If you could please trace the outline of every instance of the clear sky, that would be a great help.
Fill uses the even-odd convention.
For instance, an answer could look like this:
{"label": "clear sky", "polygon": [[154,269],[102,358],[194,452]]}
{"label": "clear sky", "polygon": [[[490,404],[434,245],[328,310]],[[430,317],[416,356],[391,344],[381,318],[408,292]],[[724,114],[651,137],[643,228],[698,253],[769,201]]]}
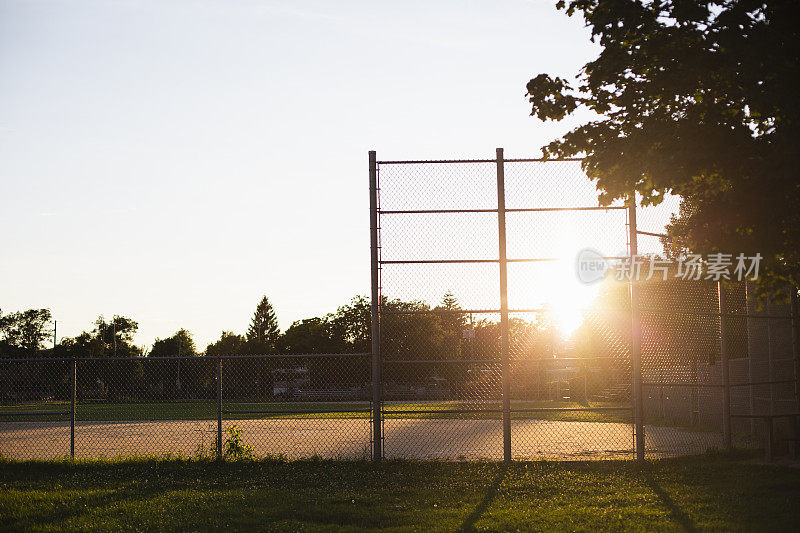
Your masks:
{"label": "clear sky", "polygon": [[136,343],[145,346],[183,326],[192,332],[201,350],[224,330],[243,332],[262,293],[273,301],[283,329],[299,318],[326,314],[356,295],[369,293],[367,150],[377,149],[379,159],[493,157],[495,147],[504,146],[508,157],[538,156],[540,147],[575,123],[544,124],[529,116],[524,83],[540,72],[570,76],[597,53],[581,20],[554,9],[555,0],[354,2],[239,0],[104,0],[0,0],[0,265],[0,307],[4,312],[49,306],[58,322],[59,336],[79,334],[99,315],[127,315],[141,324]]}

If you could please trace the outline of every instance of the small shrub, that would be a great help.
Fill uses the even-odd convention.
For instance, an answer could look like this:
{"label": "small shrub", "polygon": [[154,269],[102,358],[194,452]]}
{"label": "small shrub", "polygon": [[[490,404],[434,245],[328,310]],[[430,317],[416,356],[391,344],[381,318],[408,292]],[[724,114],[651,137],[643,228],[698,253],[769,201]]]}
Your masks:
{"label": "small shrub", "polygon": [[241,431],[235,424],[225,430],[228,435],[225,441],[224,448],[224,457],[236,460],[245,459],[251,459],[253,456],[253,451],[252,447],[243,443],[241,436]]}

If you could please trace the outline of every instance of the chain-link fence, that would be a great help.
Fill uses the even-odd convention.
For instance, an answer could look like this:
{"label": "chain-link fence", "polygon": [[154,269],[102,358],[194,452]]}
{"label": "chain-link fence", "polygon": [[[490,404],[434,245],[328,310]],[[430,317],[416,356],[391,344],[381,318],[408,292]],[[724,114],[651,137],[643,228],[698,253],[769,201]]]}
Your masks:
{"label": "chain-link fence", "polygon": [[223,455],[283,456],[289,458],[312,457],[359,459],[370,457],[371,428],[370,407],[370,354],[319,354],[311,355],[252,355],[215,357],[55,358],[0,359],[0,417],[0,455],[13,458],[45,459],[63,456],[104,457],[171,454],[177,456],[212,458]]}
{"label": "chain-link fence", "polygon": [[[598,206],[598,191],[575,160],[505,159],[501,149],[494,160],[380,161],[371,154],[373,228],[373,300],[381,305],[372,329],[379,341],[375,347],[375,425],[384,431],[374,442],[373,455],[389,457],[565,459],[655,457],[700,453],[713,448],[760,445],[762,432],[769,443],[797,437],[797,321],[787,305],[757,311],[744,283],[705,275],[677,277],[673,266],[663,267],[664,275],[633,277],[634,268],[651,269],[668,255],[664,247],[665,226],[678,211],[679,198],[669,197],[658,206],[643,207],[634,202]],[[590,270],[600,263],[606,276]]]}
{"label": "chain-link fence", "polygon": [[[228,455],[346,458],[539,459],[601,459],[659,457],[699,453],[715,448],[796,444],[798,417],[798,326],[796,302],[757,308],[747,283],[678,275],[673,264],[653,273],[664,250],[664,228],[679,206],[673,197],[656,207],[632,207],[621,202],[599,207],[597,191],[576,160],[504,159],[501,149],[495,159],[448,161],[380,161],[370,153],[372,269],[372,308],[359,317],[353,335],[373,346],[370,353],[196,356],[192,357],[0,358],[0,455],[13,458],[98,457],[168,454],[210,458]],[[638,261],[643,276],[632,275]]]}

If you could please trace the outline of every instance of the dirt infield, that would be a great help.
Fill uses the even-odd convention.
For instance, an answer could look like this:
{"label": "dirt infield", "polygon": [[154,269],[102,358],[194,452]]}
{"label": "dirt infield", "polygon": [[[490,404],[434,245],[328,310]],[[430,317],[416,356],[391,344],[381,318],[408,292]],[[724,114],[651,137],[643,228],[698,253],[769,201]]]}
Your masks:
{"label": "dirt infield", "polygon": [[[242,431],[242,442],[252,446],[256,455],[283,455],[289,458],[317,456],[328,458],[358,459],[369,457],[371,448],[370,421],[365,419],[293,418],[294,419],[223,420],[223,428],[236,424]],[[502,459],[502,428],[500,420],[428,419],[392,419],[384,421],[384,448],[386,457],[419,459]],[[76,425],[76,456],[96,458],[130,455],[195,454],[200,446],[208,450],[215,438],[216,421],[189,421],[83,422]],[[512,454],[517,459],[551,459],[560,460],[632,458],[633,439],[631,424],[530,420],[513,420],[512,425]],[[5,422],[0,425],[0,455],[16,459],[47,459],[70,455],[70,427],[66,422]],[[648,426],[646,432],[647,453],[650,457],[696,454],[722,445],[721,435],[672,427]]]}

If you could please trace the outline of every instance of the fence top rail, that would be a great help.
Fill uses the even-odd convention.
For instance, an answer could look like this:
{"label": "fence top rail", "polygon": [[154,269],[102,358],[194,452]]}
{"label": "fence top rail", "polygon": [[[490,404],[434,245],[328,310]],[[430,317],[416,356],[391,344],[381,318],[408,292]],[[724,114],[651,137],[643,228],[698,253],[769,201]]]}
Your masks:
{"label": "fence top rail", "polygon": [[[502,363],[502,359],[432,359],[410,360],[405,359],[401,360],[384,359],[382,364],[436,364],[440,363],[453,364],[498,364]],[[527,358],[512,355],[510,359],[514,364],[525,363],[536,363],[565,362],[576,361],[580,362],[602,360],[616,360],[620,358],[605,356],[579,357],[563,357]]]}
{"label": "fence top rail", "polygon": [[[398,210],[378,210],[379,215],[397,215],[420,214],[462,214],[485,213],[498,213],[499,209],[479,209],[420,209]],[[628,206],[577,206],[573,207],[548,207],[526,208],[506,208],[505,213],[536,212],[553,212],[576,211],[596,211],[619,210],[627,210]],[[643,234],[659,236],[658,234],[643,232],[638,232]]]}
{"label": "fence top rail", "polygon": [[[450,159],[428,160],[392,160],[376,161],[376,165],[401,165],[424,164],[456,164],[479,163],[496,163],[499,159],[494,158],[490,159]],[[507,163],[513,163],[536,162],[542,163],[551,162],[581,162],[584,158],[504,158],[503,161]]]}
{"label": "fence top rail", "polygon": [[30,416],[46,416],[55,415],[62,416],[71,414],[71,411],[49,411],[46,410],[42,411],[0,411],[0,417]]}
{"label": "fence top rail", "polygon": [[221,356],[209,355],[183,356],[155,356],[151,357],[147,356],[125,357],[78,357],[74,358],[66,357],[45,357],[7,358],[0,358],[0,363],[7,362],[67,362],[76,361],[80,362],[89,361],[95,361],[99,362],[108,361],[150,361],[173,360],[212,361],[219,359],[227,360],[230,359],[278,359],[301,358],[355,357],[371,357],[372,353],[324,353],[322,354],[263,354],[241,355],[225,355]]}
{"label": "fence top rail", "polygon": [[448,364],[501,364],[501,359],[432,359],[410,360],[405,359],[401,360],[384,359],[382,364],[437,364],[441,363]]}
{"label": "fence top rail", "polygon": [[790,417],[800,417],[800,413],[784,413],[782,414],[731,414],[730,417],[741,418],[755,418],[770,419]]}
{"label": "fence top rail", "polygon": [[[489,263],[499,263],[500,259],[493,259],[425,259],[381,260],[377,262],[382,265],[409,264],[466,264]],[[525,263],[556,262],[563,261],[563,258],[553,257],[542,257],[540,258],[510,258],[506,259],[506,263]],[[627,256],[599,256],[595,258],[610,261],[627,259]]]}
{"label": "fence top rail", "polygon": [[[719,317],[721,316],[753,319],[784,320],[791,320],[793,315],[772,315],[737,313],[721,313],[710,311],[706,312],[700,311],[666,309],[640,308],[639,311],[643,313]],[[459,315],[474,314],[499,314],[501,309],[438,309],[433,308],[425,310],[381,310],[381,315],[442,314],[455,314]],[[629,307],[605,305],[595,305],[587,310],[591,312],[614,311],[629,311]],[[534,307],[532,308],[510,308],[508,313],[543,313],[549,312],[553,310],[545,307]],[[397,262],[387,261],[388,264],[410,264],[401,260]],[[522,262],[522,260],[508,260],[508,262]]]}
{"label": "fence top rail", "polygon": [[632,411],[634,407],[630,406],[598,407],[590,407],[550,407],[528,408],[511,408],[511,412],[588,412],[626,411]]}
{"label": "fence top rail", "polygon": [[[783,320],[790,320],[794,318],[791,314],[778,315],[772,314],[748,313],[737,313],[733,312],[721,313],[713,311],[699,311],[675,309],[663,309],[640,307],[639,311],[643,313],[662,314],[690,315],[695,316],[700,316],[721,317],[719,316],[730,317],[756,319]],[[612,307],[606,307],[608,310]]]}
{"label": "fence top rail", "polygon": [[643,381],[641,386],[654,387],[679,387],[702,388],[724,388],[723,384],[699,382],[692,382],[678,381],[674,382],[664,381]]}
{"label": "fence top rail", "polygon": [[435,309],[413,310],[383,310],[379,311],[381,315],[440,315],[457,314],[455,315],[472,314],[498,314],[502,311],[499,309]]}
{"label": "fence top rail", "polygon": [[290,409],[282,410],[278,409],[268,410],[221,410],[222,414],[247,415],[259,414],[270,415],[286,415],[309,414],[318,414],[353,413],[368,413],[373,410],[370,408],[340,408],[338,409]]}
{"label": "fence top rail", "polygon": [[[380,312],[381,315],[460,315],[475,314],[501,314],[501,309],[442,309],[430,308],[432,309],[414,310],[387,310],[382,309]],[[534,307],[532,308],[511,308],[507,310],[511,314],[522,314],[543,313],[552,312],[552,308],[542,307]],[[603,308],[598,308],[597,311],[606,310]],[[621,310],[627,310],[624,308],[618,308]]]}
{"label": "fence top rail", "polygon": [[728,386],[733,387],[749,387],[753,386],[776,385],[794,383],[798,380],[794,379],[787,379],[785,380],[759,381],[744,382],[738,383],[732,383]]}

